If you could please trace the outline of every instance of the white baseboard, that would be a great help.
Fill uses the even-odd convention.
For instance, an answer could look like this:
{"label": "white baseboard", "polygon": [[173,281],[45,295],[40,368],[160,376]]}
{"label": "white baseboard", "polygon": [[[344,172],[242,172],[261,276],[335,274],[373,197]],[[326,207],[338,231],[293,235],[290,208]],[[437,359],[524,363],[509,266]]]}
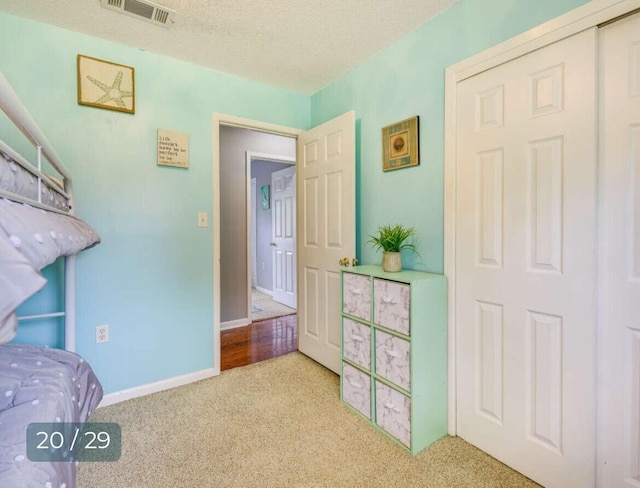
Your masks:
{"label": "white baseboard", "polygon": [[244,319],[239,319],[231,321],[222,322],[220,325],[220,330],[224,330],[236,328],[246,326],[251,324],[252,322],[251,320],[247,318],[242,318]]}
{"label": "white baseboard", "polygon": [[273,296],[273,291],[271,290],[266,289],[261,287],[255,286],[256,290],[271,296]]}
{"label": "white baseboard", "polygon": [[108,394],[104,396],[98,407],[99,408],[118,403],[135,398],[140,397],[181,386],[198,381],[219,375],[213,368],[203,370],[170,378],[156,382]]}

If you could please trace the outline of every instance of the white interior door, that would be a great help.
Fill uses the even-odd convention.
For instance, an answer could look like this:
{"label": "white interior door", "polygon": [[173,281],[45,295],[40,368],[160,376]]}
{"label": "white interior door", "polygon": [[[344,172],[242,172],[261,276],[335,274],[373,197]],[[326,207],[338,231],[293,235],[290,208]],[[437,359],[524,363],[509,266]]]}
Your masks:
{"label": "white interior door", "polygon": [[273,299],[292,308],[297,308],[296,279],[296,194],[295,175],[296,171],[295,164],[290,167],[271,173],[272,209],[272,241],[271,241],[273,257]]}
{"label": "white interior door", "polygon": [[602,28],[600,35],[600,173],[602,202],[601,229],[600,317],[602,334],[600,338],[601,386],[599,393],[600,426],[599,433],[600,444],[598,478],[599,486],[610,488],[627,487],[640,487],[640,15],[636,14]]}
{"label": "white interior door", "polygon": [[339,375],[340,338],[340,260],[345,257],[355,257],[355,113],[351,111],[308,131],[301,134],[298,140],[298,169],[297,173],[298,197],[298,295],[298,326],[299,350]]}
{"label": "white interior door", "polygon": [[591,29],[466,79],[458,84],[457,107],[456,230],[455,234],[456,272],[455,315],[456,319],[457,417],[458,435],[546,487],[588,487],[595,483],[595,242],[596,168],[595,69],[596,29]]}

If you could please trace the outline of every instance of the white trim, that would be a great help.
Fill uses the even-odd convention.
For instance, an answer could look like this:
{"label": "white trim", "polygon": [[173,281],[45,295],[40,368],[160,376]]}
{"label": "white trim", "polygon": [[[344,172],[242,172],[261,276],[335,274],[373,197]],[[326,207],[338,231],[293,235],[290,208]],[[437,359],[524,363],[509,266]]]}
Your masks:
{"label": "white trim", "polygon": [[256,287],[256,290],[266,294],[270,296],[273,296],[273,292],[270,290],[265,289],[261,287]]}
{"label": "white trim", "polygon": [[270,123],[236,116],[227,114],[214,113],[214,122],[217,117],[220,125],[230,126],[250,129],[273,134],[293,137],[297,137],[303,130],[275,124]]}
{"label": "white trim", "polygon": [[251,159],[256,159],[264,161],[274,162],[279,163],[295,165],[296,163],[296,158],[293,156],[285,156],[273,154],[264,153],[247,151],[247,154],[250,155]]}
{"label": "white trim", "polygon": [[126,401],[131,399],[140,397],[166,390],[182,386],[219,375],[221,373],[215,371],[213,367],[207,369],[147,384],[123,390],[105,395],[97,408],[100,408]]}
{"label": "white trim", "polygon": [[[257,254],[257,215],[255,218],[251,210],[256,208],[258,198],[257,193],[257,178],[249,176],[250,180],[248,214],[247,220],[250,228],[249,249],[250,260],[248,262],[248,266],[250,269],[250,274],[251,288],[256,288],[258,281]],[[254,265],[255,267],[255,276],[254,273]]]}
{"label": "white trim", "polygon": [[[608,224],[606,219],[608,207],[606,197],[607,196],[605,175],[607,165],[603,164],[605,152],[603,144],[605,140],[604,133],[604,117],[598,117],[596,122],[597,136],[597,203],[596,216],[598,224],[596,228],[597,241],[596,250],[597,263],[596,268],[597,283],[596,292],[596,322],[597,326],[596,335],[596,375],[599,380],[596,387],[596,420],[597,424],[596,437],[596,486],[605,486],[604,482],[615,469],[608,469],[604,466],[605,460],[605,451],[616,452],[607,445],[609,437],[601,428],[610,424],[607,419],[611,411],[606,405],[611,401],[612,395],[615,391],[614,382],[610,381],[611,377],[611,368],[605,362],[606,351],[611,350],[611,345],[608,341],[612,334],[606,334],[604,328],[599,325],[604,323],[611,310],[608,292],[610,281],[610,276],[607,272],[607,265],[610,260],[606,258],[611,251],[607,237]],[[605,106],[601,97],[603,87],[601,83],[602,73],[598,69],[597,113],[603,114]],[[612,460],[612,467],[623,463],[622,459]],[[616,398],[616,404],[625,401],[621,398]],[[598,57],[603,52],[599,44]]]}
{"label": "white trim", "polygon": [[245,169],[246,181],[245,185],[246,199],[246,212],[247,234],[247,251],[246,255],[247,271],[247,297],[247,316],[252,317],[252,262],[251,239],[251,235],[253,231],[251,219],[252,214],[251,203],[251,151],[245,151]]}
{"label": "white trim", "polygon": [[220,329],[223,330],[227,330],[241,327],[246,326],[251,324],[252,322],[250,318],[241,318],[243,319],[239,319],[223,322],[220,325]]}
{"label": "white trim", "polygon": [[455,236],[456,210],[456,115],[457,83],[465,79],[543,47],[626,14],[640,8],[640,0],[594,0],[586,4],[517,36],[447,68],[445,74],[445,178],[444,213],[444,271],[449,283],[448,292],[448,386],[449,393],[448,424],[449,435],[456,435],[456,329],[455,319],[456,273]]}
{"label": "white trim", "polygon": [[220,374],[220,356],[221,352],[220,341],[220,310],[221,306],[220,291],[220,228],[219,224],[220,220],[220,126],[222,125],[239,127],[286,136],[297,137],[303,130],[240,117],[214,112],[212,118],[212,155],[213,191],[213,223],[212,227],[213,233],[213,336],[214,370],[216,374]]}
{"label": "white trim", "polygon": [[455,76],[455,81],[458,82],[540,48],[558,41],[626,14],[640,7],[640,0],[593,0],[577,8],[471,57],[457,63],[448,68]]}

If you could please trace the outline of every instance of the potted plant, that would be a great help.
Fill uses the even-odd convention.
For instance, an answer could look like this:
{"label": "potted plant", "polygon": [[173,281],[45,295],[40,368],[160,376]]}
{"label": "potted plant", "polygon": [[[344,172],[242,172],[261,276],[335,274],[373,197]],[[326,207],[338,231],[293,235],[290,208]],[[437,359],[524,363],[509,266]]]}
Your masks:
{"label": "potted plant", "polygon": [[405,227],[399,224],[394,225],[388,224],[379,227],[377,235],[370,235],[369,244],[373,245],[374,248],[383,250],[383,255],[382,266],[384,271],[389,272],[399,272],[402,268],[401,255],[401,251],[406,250],[411,250],[415,252],[415,247],[413,243],[406,241],[415,235],[415,231],[414,227]]}

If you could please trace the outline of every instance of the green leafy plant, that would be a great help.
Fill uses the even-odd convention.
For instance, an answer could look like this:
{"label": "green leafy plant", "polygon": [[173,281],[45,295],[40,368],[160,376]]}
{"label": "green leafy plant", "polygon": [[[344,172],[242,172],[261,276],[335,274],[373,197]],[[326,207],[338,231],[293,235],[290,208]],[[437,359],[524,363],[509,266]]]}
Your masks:
{"label": "green leafy plant", "polygon": [[406,241],[411,237],[415,236],[416,233],[414,227],[405,227],[399,224],[393,225],[388,224],[378,227],[378,235],[370,235],[369,243],[376,249],[381,249],[387,252],[400,252],[403,250],[409,250],[416,251],[415,246],[413,243]]}

